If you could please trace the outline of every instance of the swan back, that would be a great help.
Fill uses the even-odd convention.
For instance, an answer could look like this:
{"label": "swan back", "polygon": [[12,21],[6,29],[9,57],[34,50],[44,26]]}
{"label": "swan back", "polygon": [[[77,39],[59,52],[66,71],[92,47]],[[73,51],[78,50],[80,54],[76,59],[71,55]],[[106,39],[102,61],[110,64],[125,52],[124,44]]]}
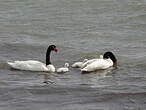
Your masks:
{"label": "swan back", "polygon": [[83,72],[90,72],[103,69],[106,69],[112,66],[113,64],[112,60],[110,59],[96,59],[96,60],[87,65],[83,68],[80,70]]}
{"label": "swan back", "polygon": [[88,60],[82,64],[81,68],[83,68],[87,66],[87,65],[92,63],[93,62],[97,60],[98,59],[90,59],[92,60]]}

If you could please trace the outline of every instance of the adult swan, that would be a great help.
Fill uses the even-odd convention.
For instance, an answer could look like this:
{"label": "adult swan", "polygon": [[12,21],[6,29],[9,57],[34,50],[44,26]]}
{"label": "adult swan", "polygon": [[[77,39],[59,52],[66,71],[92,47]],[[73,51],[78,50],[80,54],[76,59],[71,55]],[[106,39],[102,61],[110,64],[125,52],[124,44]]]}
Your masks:
{"label": "adult swan", "polygon": [[98,59],[94,59],[94,60],[86,64],[87,65],[80,70],[83,72],[90,72],[98,70],[103,70],[113,66],[116,65],[117,61],[116,58],[112,52],[105,52],[103,56],[103,58]]}
{"label": "adult swan", "polygon": [[50,45],[47,50],[46,55],[46,64],[42,63],[43,62],[33,60],[21,61],[8,62],[8,66],[9,64],[12,68],[21,70],[36,71],[42,71],[55,72],[55,68],[51,63],[50,59],[50,55],[51,51],[53,51],[57,52],[58,50],[55,45]]}

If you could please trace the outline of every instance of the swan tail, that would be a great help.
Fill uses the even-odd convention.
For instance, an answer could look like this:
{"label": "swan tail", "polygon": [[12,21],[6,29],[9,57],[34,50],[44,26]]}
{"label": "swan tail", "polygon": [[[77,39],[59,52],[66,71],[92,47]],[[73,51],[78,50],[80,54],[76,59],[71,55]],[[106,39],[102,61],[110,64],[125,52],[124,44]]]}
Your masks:
{"label": "swan tail", "polygon": [[8,65],[12,68],[16,68],[15,65],[15,63],[11,62],[7,62]]}
{"label": "swan tail", "polygon": [[7,62],[8,65],[11,66],[15,63],[12,62]]}

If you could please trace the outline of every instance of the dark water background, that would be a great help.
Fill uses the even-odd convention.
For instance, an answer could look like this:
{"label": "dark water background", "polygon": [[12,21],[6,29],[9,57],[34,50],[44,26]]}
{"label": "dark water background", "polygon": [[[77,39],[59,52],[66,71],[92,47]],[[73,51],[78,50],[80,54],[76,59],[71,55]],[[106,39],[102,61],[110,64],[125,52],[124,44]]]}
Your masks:
{"label": "dark water background", "polygon": [[[146,110],[146,0],[0,0],[0,110]],[[54,44],[60,49],[58,53],[52,53],[51,58],[53,64],[57,67],[63,66],[65,62],[69,62],[71,64],[76,61],[82,60],[85,58],[92,58],[97,57],[106,51],[113,51],[118,59],[118,68],[113,70],[100,71],[88,74],[81,74],[79,70],[70,68],[70,72],[63,74],[51,74],[47,77],[54,83],[44,84],[43,82],[45,73],[40,72],[18,71],[10,69],[6,62],[12,60],[26,60],[31,59],[36,60],[45,61],[45,53],[49,44]]]}

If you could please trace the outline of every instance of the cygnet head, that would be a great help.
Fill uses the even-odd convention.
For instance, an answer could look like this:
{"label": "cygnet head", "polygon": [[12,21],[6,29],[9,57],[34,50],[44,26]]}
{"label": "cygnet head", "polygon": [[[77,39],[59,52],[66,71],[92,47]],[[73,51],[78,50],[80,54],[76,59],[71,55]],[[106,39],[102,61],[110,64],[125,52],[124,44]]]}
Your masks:
{"label": "cygnet head", "polygon": [[67,67],[69,67],[69,63],[65,63],[65,67],[69,68]]}
{"label": "cygnet head", "polygon": [[84,64],[87,60],[88,62],[88,59],[84,59],[83,62]]}
{"label": "cygnet head", "polygon": [[100,59],[103,59],[103,55],[100,55]]}
{"label": "cygnet head", "polygon": [[105,52],[103,56],[104,59],[106,59],[110,58],[113,62],[115,65],[117,63],[117,59],[116,58],[112,52],[108,51],[109,52]]}

